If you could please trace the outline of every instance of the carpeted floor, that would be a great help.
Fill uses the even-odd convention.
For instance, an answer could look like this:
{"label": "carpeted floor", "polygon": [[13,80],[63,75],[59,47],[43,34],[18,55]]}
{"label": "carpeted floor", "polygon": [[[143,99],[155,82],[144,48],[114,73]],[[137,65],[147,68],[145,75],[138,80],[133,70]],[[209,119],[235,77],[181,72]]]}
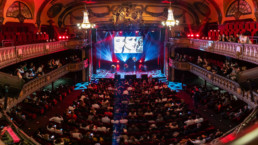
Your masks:
{"label": "carpeted floor", "polygon": [[69,94],[69,95],[64,98],[62,102],[60,102],[55,106],[54,107],[47,110],[45,114],[41,116],[39,116],[35,119],[34,120],[30,120],[26,121],[24,125],[20,128],[25,132],[30,136],[31,136],[40,128],[46,127],[47,124],[49,119],[57,114],[63,114],[63,113],[74,100],[80,95],[81,91],[74,91]]}

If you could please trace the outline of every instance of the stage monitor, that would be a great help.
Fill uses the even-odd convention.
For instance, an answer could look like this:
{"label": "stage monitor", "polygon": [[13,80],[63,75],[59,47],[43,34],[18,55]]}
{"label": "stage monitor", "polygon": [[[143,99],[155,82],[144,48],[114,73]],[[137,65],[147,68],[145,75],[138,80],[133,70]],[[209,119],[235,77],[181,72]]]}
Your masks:
{"label": "stage monitor", "polygon": [[118,37],[114,37],[114,53],[143,53],[143,40],[142,36],[116,36]]}

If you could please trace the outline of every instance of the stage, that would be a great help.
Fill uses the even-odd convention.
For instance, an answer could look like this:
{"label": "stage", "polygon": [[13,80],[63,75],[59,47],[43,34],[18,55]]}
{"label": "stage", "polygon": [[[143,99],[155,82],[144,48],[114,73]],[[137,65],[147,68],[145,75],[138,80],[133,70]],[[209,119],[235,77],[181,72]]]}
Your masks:
{"label": "stage", "polygon": [[[161,70],[154,70],[150,71],[130,71],[126,72],[122,71],[116,71],[117,74],[121,76],[121,79],[124,79],[125,77],[125,75],[136,75],[136,78],[141,78],[141,75],[146,74],[148,75],[148,78],[151,74],[152,76],[152,78],[162,78],[166,77],[162,72],[161,74]],[[97,69],[97,73],[92,75],[92,79],[109,78],[114,78],[115,74],[114,72],[111,72],[111,70],[101,69]]]}

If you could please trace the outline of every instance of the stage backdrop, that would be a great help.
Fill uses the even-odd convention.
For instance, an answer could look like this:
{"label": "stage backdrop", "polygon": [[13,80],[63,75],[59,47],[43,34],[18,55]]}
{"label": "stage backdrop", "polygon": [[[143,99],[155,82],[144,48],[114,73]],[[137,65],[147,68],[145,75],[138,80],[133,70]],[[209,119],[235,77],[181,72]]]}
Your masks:
{"label": "stage backdrop", "polygon": [[161,69],[160,67],[164,58],[160,58],[161,54],[164,53],[163,48],[164,43],[160,41],[161,37],[161,30],[157,30],[153,31],[147,31],[143,32],[139,31],[97,31],[96,37],[95,50],[96,55],[95,69],[110,69],[112,64],[122,68],[125,63],[129,65],[135,62],[140,68],[140,65],[147,65],[148,70]]}

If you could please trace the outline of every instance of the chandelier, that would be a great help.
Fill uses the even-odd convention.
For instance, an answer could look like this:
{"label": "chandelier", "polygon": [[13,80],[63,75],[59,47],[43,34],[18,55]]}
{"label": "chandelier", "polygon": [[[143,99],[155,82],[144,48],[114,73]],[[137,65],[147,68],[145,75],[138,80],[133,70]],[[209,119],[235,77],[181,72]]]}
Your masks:
{"label": "chandelier", "polygon": [[179,25],[179,21],[174,19],[173,10],[172,12],[172,7],[170,6],[168,10],[168,16],[167,20],[162,22],[163,27],[164,26],[168,26],[170,28],[176,25]]}
{"label": "chandelier", "polygon": [[88,15],[88,11],[84,11],[83,14],[84,14],[83,19],[83,23],[80,24],[79,22],[77,25],[79,29],[88,29],[96,27],[95,26],[95,24],[91,24],[89,21]]}

